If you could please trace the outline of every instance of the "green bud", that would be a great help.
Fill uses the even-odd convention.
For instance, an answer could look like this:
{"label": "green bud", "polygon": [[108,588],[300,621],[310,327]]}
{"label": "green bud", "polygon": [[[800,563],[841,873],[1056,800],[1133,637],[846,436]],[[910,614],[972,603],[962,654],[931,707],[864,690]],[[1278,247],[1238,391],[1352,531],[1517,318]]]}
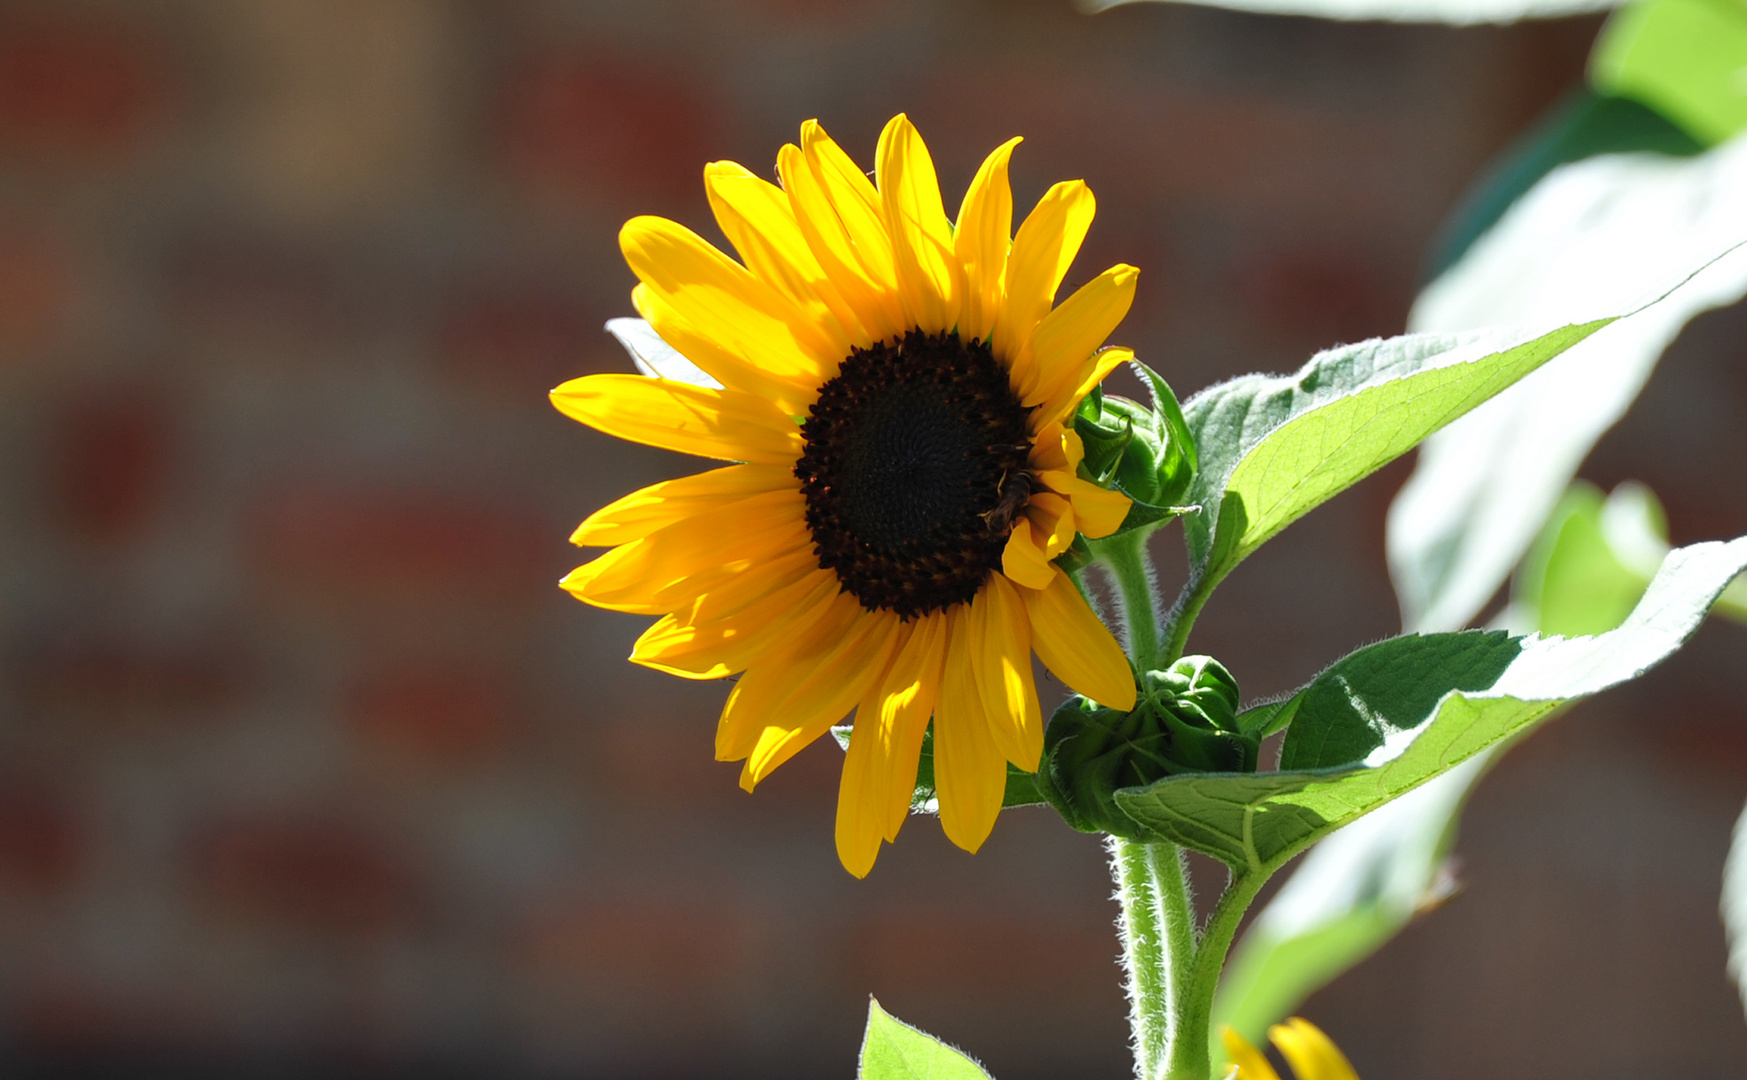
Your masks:
{"label": "green bud", "polygon": [[1240,731],[1236,722],[1240,697],[1236,682],[1220,662],[1206,656],[1185,656],[1163,671],[1149,671],[1139,678],[1137,706],[1127,714],[1075,696],[1055,711],[1046,730],[1043,758],[1037,777],[1038,790],[1076,830],[1108,833],[1132,838],[1133,824],[1115,805],[1113,794],[1117,789],[1147,785],[1171,775],[1206,772],[1252,772],[1256,769],[1259,739]]}
{"label": "green bud", "polygon": [[[1086,450],[1081,472],[1096,483],[1120,490],[1140,504],[1158,511],[1177,506],[1187,493],[1196,465],[1196,451],[1174,395],[1163,379],[1137,361],[1135,367],[1151,384],[1154,408],[1094,388],[1082,401],[1073,422]],[[1150,522],[1179,512],[1171,509],[1169,514],[1154,513],[1138,515],[1139,521]]]}

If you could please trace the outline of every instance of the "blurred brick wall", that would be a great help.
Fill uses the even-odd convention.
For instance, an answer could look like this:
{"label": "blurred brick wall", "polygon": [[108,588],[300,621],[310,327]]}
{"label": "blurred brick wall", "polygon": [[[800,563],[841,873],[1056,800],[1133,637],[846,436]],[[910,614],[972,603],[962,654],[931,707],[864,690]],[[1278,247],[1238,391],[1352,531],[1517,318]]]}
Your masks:
{"label": "blurred brick wall", "polygon": [[[815,115],[865,164],[884,119],[907,109],[933,145],[951,203],[989,147],[1023,133],[1013,178],[1023,205],[1058,178],[1086,177],[1100,212],[1075,282],[1120,259],[1144,267],[1136,310],[1120,334],[1185,391],[1238,371],[1292,368],[1320,345],[1398,331],[1438,219],[1485,160],[1578,76],[1594,20],[1488,30],[1329,25],[1146,4],[1087,19],[1062,0],[744,0],[686,3],[124,2],[0,4],[0,1063],[15,1073],[78,1064],[106,1074],[848,1076],[869,991],[896,1013],[976,1052],[1003,1078],[1125,1075],[1125,1032],[1100,846],[1039,811],[1010,814],[982,854],[967,858],[919,818],[862,884],[840,871],[830,843],[837,750],[815,746],[748,798],[710,751],[723,686],[668,679],[623,663],[642,620],[592,611],[559,594],[570,527],[596,505],[689,464],[601,437],[555,415],[544,392],[567,376],[628,367],[599,324],[630,309],[614,232],[632,213],[667,213],[713,236],[698,178],[704,161],[730,157],[768,174],[778,146]],[[1663,675],[1561,723],[1512,757],[1478,797],[1467,837],[1469,893],[1312,1003],[1371,1080],[1400,1077],[1636,1076],[1673,1062],[1719,1076],[1747,1050],[1712,911],[1727,825],[1747,788],[1740,630],[1712,628]],[[1404,471],[1396,466],[1305,522],[1236,575],[1199,635],[1257,694],[1280,690],[1396,622],[1381,557],[1381,514]],[[1667,498],[1680,539],[1747,532],[1744,500],[1700,464],[1742,448],[1741,318],[1725,314],[1689,333],[1643,408],[1597,455],[1596,478],[1644,477]],[[1556,859],[1555,825],[1586,839]]]}

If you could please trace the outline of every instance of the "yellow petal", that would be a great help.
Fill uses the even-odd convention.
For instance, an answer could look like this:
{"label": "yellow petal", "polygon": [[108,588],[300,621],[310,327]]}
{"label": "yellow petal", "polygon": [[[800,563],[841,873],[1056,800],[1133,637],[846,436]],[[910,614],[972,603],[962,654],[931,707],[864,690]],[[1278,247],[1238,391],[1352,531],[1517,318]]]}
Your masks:
{"label": "yellow petal", "polygon": [[1017,583],[1032,588],[1045,588],[1053,578],[1054,569],[1034,535],[1034,528],[1029,520],[1022,518],[1016,521],[1003,552],[1002,573]]}
{"label": "yellow petal", "polygon": [[839,586],[834,574],[816,569],[794,581],[767,588],[763,595],[737,611],[716,619],[689,619],[691,611],[670,613],[649,628],[636,642],[630,660],[640,665],[690,679],[718,679],[750,667],[762,653],[800,633],[806,632],[824,611]]}
{"label": "yellow petal", "polygon": [[[627,222],[620,232],[620,247],[634,274],[662,301],[674,308],[687,323],[744,361],[767,372],[817,386],[825,369],[842,358],[843,348],[792,302],[682,225],[663,218],[642,215]],[[734,385],[731,372],[709,372],[726,385]],[[704,358],[689,357],[702,368]]]}
{"label": "yellow petal", "polygon": [[1043,551],[1045,557],[1052,560],[1070,547],[1076,530],[1077,518],[1071,503],[1060,495],[1043,491],[1032,495],[1025,511],[1026,517],[1034,527],[1042,531]]}
{"label": "yellow petal", "polygon": [[1133,673],[1119,645],[1065,573],[1057,568],[1053,582],[1044,590],[1020,589],[1019,594],[1029,616],[1032,648],[1046,667],[1060,680],[1081,695],[1123,712],[1134,708],[1136,697]]}
{"label": "yellow petal", "polygon": [[734,162],[716,162],[705,167],[705,186],[715,218],[749,270],[818,321],[840,348],[840,356],[847,355],[850,346],[865,347],[871,343],[851,309],[844,303],[820,265],[797,224],[789,197],[779,188]]}
{"label": "yellow petal", "polygon": [[787,488],[795,484],[792,468],[778,465],[734,465],[652,485],[618,499],[590,515],[572,534],[570,541],[579,546],[614,546],[635,541],[683,518],[707,512],[751,494]]}
{"label": "yellow petal", "polygon": [[699,368],[735,390],[766,400],[785,416],[805,415],[817,396],[823,377],[816,383],[810,379],[776,374],[756,365],[693,325],[645,284],[640,283],[632,289],[632,302],[637,311],[664,341]]}
{"label": "yellow petal", "polygon": [[[900,621],[894,613],[863,611],[854,626],[826,652],[790,653],[752,668],[742,678],[727,708],[754,709],[760,700],[769,703],[756,711],[761,720],[736,719],[735,727],[758,727],[754,744],[747,754],[740,781],[747,792],[803,747],[824,734],[856,705],[876,680],[881,677],[895,647]],[[771,669],[781,684],[774,694],[762,693],[758,684],[749,689],[747,682]],[[728,711],[724,710],[723,724],[729,723]]]}
{"label": "yellow petal", "polygon": [[811,546],[804,518],[805,501],[798,492],[772,492],[748,497],[708,515],[684,519],[631,543],[613,549],[570,573],[561,584],[563,588],[594,606],[637,613],[662,614],[682,607],[717,585],[747,571]]}
{"label": "yellow petal", "polygon": [[[878,191],[868,177],[828,135],[815,120],[807,120],[801,127],[801,154],[851,252],[852,259],[875,289],[875,298],[890,325],[887,335],[905,329],[902,305],[897,293],[897,278],[891,238],[885,224],[883,206]],[[878,328],[868,325],[869,331],[878,335]]]}
{"label": "yellow petal", "polygon": [[972,605],[972,620],[982,641],[975,651],[977,662],[975,672],[978,692],[986,710],[993,740],[1007,760],[1027,772],[1037,771],[1043,740],[1043,724],[1032,672],[1030,630],[1027,612],[1013,585],[1001,574],[992,574]]}
{"label": "yellow petal", "polygon": [[1030,359],[1028,384],[1020,387],[1022,402],[1029,407],[1052,403],[1078,386],[1091,364],[1093,356],[1130,310],[1140,272],[1132,266],[1117,265],[1081,287],[1040,321],[1029,340]]}
{"label": "yellow petal", "polygon": [[989,339],[1002,304],[1004,275],[1012,236],[1012,200],[1008,176],[1010,156],[1021,138],[1015,137],[996,149],[982,164],[966,193],[958,214],[954,243],[955,253],[963,268],[965,284],[960,306],[959,331],[963,340]]}
{"label": "yellow petal", "polygon": [[[1076,380],[1064,384],[1062,390],[1054,394],[1029,416],[1033,431],[1040,431],[1051,425],[1064,423],[1092,388],[1103,381],[1116,367],[1133,359],[1132,349],[1113,347],[1098,351],[1084,363]],[[1076,456],[1073,465],[1079,464]]]}
{"label": "yellow petal", "polygon": [[796,421],[769,401],[732,389],[719,390],[631,374],[600,374],[566,381],[551,392],[552,403],[563,414],[616,437],[699,456],[756,463],[792,466],[802,453],[803,443]]}
{"label": "yellow petal", "polygon": [[1236,1080],[1280,1080],[1279,1076],[1261,1053],[1227,1024],[1222,1031],[1222,1037],[1227,1054],[1237,1068]]}
{"label": "yellow petal", "polygon": [[1096,210],[1093,195],[1081,180],[1054,184],[1020,226],[1009,255],[1005,279],[1005,298],[992,336],[995,354],[1012,362],[1016,386],[1024,384],[1028,374],[1020,367],[1022,352],[1036,326],[1050,310],[1055,293],[1079,249]]}
{"label": "yellow petal", "polygon": [[1073,507],[1076,528],[1090,539],[1100,539],[1118,530],[1128,513],[1133,501],[1128,496],[1102,487],[1065,470],[1044,470],[1037,474],[1043,485],[1056,494],[1067,497]]}
{"label": "yellow petal", "polygon": [[864,266],[859,249],[832,202],[832,195],[800,148],[790,144],[778,151],[778,170],[784,192],[790,201],[797,226],[834,289],[851,310],[871,342],[894,337],[904,328],[902,306],[895,293],[895,282],[870,271]]}
{"label": "yellow petal", "polygon": [[959,605],[949,610],[947,654],[934,721],[934,765],[942,829],[954,844],[974,853],[990,834],[1005,794],[1006,760],[994,742],[973,673],[977,644],[967,630],[969,605]]}
{"label": "yellow petal", "polygon": [[1306,1020],[1294,1016],[1284,1024],[1272,1026],[1269,1031],[1270,1038],[1290,1064],[1298,1080],[1358,1080],[1354,1069],[1341,1052],[1321,1030]]}
{"label": "yellow petal", "polygon": [[877,180],[887,230],[892,244],[898,293],[912,325],[927,333],[943,333],[957,324],[961,270],[954,254],[952,226],[946,217],[933,161],[922,138],[905,115],[900,113],[889,122],[880,136],[876,160]]}
{"label": "yellow petal", "polygon": [[841,862],[856,877],[864,877],[873,865],[881,840],[894,840],[910,806],[923,739],[935,699],[943,650],[939,648],[944,621],[937,617],[925,617],[899,627],[897,647],[889,668],[859,707],[841,777],[836,824],[836,842]]}

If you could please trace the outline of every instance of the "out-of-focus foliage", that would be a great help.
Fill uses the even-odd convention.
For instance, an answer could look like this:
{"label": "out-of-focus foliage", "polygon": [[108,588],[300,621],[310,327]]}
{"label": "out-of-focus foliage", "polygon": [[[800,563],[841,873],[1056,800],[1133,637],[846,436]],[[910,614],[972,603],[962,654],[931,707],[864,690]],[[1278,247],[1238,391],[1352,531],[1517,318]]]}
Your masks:
{"label": "out-of-focus foliage", "polygon": [[[1350,21],[1379,21],[1465,25],[1514,22],[1525,19],[1567,17],[1615,7],[1619,0],[1191,0],[1198,3],[1260,13],[1309,16]],[[1099,11],[1137,0],[1079,0],[1088,11]]]}

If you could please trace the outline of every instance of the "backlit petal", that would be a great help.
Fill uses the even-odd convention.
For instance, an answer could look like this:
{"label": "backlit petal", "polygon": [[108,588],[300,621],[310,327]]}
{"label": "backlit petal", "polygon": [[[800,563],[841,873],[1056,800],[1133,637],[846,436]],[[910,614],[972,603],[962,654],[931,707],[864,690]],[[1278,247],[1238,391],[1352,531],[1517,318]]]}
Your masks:
{"label": "backlit petal", "polygon": [[1027,613],[1013,585],[1001,574],[991,574],[985,587],[972,604],[972,620],[982,640],[977,653],[976,677],[979,695],[987,713],[993,739],[1006,759],[1027,772],[1037,771],[1043,740],[1043,724],[1032,672],[1030,630]]}
{"label": "backlit petal", "polygon": [[968,605],[960,605],[949,610],[947,654],[935,716],[933,741],[935,774],[942,828],[951,841],[967,851],[975,852],[987,838],[1000,811],[1005,792],[1006,761],[991,735],[989,721],[976,686],[973,666],[979,645],[967,627]]}
{"label": "backlit petal", "polygon": [[[663,218],[642,216],[631,219],[620,231],[620,247],[634,274],[661,300],[675,309],[687,322],[728,351],[773,374],[816,383],[824,370],[842,358],[841,340],[835,340],[795,304],[682,225]],[[727,385],[735,385],[727,373],[709,372]],[[699,357],[689,357],[708,371]]]}
{"label": "backlit petal", "polygon": [[1077,290],[1039,322],[1027,346],[1031,355],[1027,384],[1020,387],[1022,402],[1030,407],[1052,402],[1078,386],[1092,363],[1093,356],[1130,310],[1140,271],[1128,265],[1117,265]]}
{"label": "backlit petal", "polygon": [[940,641],[944,620],[929,616],[899,627],[898,644],[891,664],[858,709],[840,783],[836,829],[837,846],[841,861],[854,876],[863,877],[871,869],[882,839],[893,841],[910,807],[922,743],[936,695],[941,657]]}
{"label": "backlit petal", "polygon": [[751,666],[760,654],[810,628],[839,589],[835,575],[818,569],[780,587],[766,587],[758,597],[737,612],[713,619],[689,618],[691,611],[671,613],[650,627],[637,641],[630,658],[632,662],[684,678],[705,679],[721,678]]}
{"label": "backlit petal", "polygon": [[882,276],[866,268],[856,243],[832,201],[831,191],[822,181],[803,151],[790,143],[778,152],[778,171],[785,195],[789,198],[797,226],[833,287],[851,310],[870,342],[895,337],[904,327],[903,310],[890,275]]}
{"label": "backlit petal", "polygon": [[1226,1025],[1222,1032],[1222,1039],[1228,1056],[1237,1069],[1236,1080],[1280,1080],[1279,1076],[1261,1052],[1230,1027]]}
{"label": "backlit petal", "polygon": [[1113,347],[1098,351],[1084,363],[1076,379],[1065,384],[1031,414],[1032,431],[1040,431],[1051,425],[1064,423],[1092,388],[1102,382],[1116,367],[1133,360],[1132,349]]}
{"label": "backlit petal", "polygon": [[1029,616],[1032,648],[1050,671],[1073,690],[1101,704],[1124,711],[1133,709],[1136,699],[1133,671],[1119,645],[1085,600],[1066,573],[1056,569],[1054,580],[1044,590],[1020,589],[1019,594]]}
{"label": "backlit petal", "polygon": [[795,486],[792,468],[779,465],[734,465],[651,485],[619,499],[590,515],[571,535],[571,543],[581,546],[612,546],[632,542],[683,518],[709,512],[748,495],[766,491],[782,490]]}
{"label": "backlit petal", "polygon": [[1033,525],[1027,518],[1016,520],[1003,552],[1002,572],[1016,583],[1033,588],[1045,588],[1053,578],[1054,570],[1040,543],[1035,539]]}
{"label": "backlit petal", "polygon": [[892,246],[899,295],[913,326],[927,333],[943,333],[957,324],[961,271],[953,250],[952,226],[946,217],[934,165],[922,138],[905,115],[900,113],[888,123],[880,138],[876,159],[878,189]]}
{"label": "backlit petal", "polygon": [[[785,686],[763,713],[763,725],[743,767],[740,783],[749,792],[771,772],[845,716],[867,692],[887,664],[895,647],[900,620],[889,612],[863,612],[860,621],[831,651],[802,658],[790,653],[778,669]],[[736,697],[754,672],[762,670],[762,665],[749,671],[736,688]]]}
{"label": "backlit petal", "polygon": [[1122,525],[1132,505],[1132,500],[1122,493],[1104,488],[1067,471],[1046,470],[1038,473],[1040,481],[1050,490],[1067,498],[1072,502],[1077,530],[1090,539],[1100,539],[1113,533]]}
{"label": "backlit petal", "polygon": [[1070,181],[1054,184],[1020,226],[1009,255],[1005,279],[1005,297],[992,339],[996,354],[1014,364],[1015,383],[1023,386],[1028,376],[1021,368],[1022,351],[1038,323],[1049,313],[1056,292],[1083,240],[1095,212],[1095,199],[1082,181]]}
{"label": "backlit petal", "polygon": [[850,346],[865,347],[871,343],[851,309],[845,304],[819,264],[795,220],[792,204],[782,189],[734,162],[716,162],[705,167],[705,185],[715,219],[750,271],[792,301],[823,327],[845,356]]}
{"label": "backlit petal", "polygon": [[709,589],[751,568],[811,546],[804,518],[804,501],[798,492],[771,492],[744,498],[709,515],[684,519],[631,543],[617,547],[568,574],[561,586],[588,603],[614,610],[661,614],[678,609]]}
{"label": "backlit petal", "polygon": [[700,456],[765,464],[792,464],[802,453],[803,443],[796,421],[770,401],[731,389],[716,390],[673,381],[626,374],[600,374],[570,380],[550,392],[555,407],[565,415],[619,438]]}
{"label": "backlit petal", "polygon": [[1323,1032],[1310,1022],[1298,1017],[1293,1017],[1285,1023],[1272,1026],[1269,1031],[1270,1038],[1291,1066],[1298,1080],[1358,1080],[1355,1071],[1343,1054]]}
{"label": "backlit petal", "polygon": [[965,286],[960,308],[959,329],[962,340],[989,339],[1003,301],[1005,272],[1012,235],[1012,199],[1008,176],[1010,155],[1021,140],[1017,136],[996,149],[982,164],[966,193],[958,215],[954,240],[955,253],[963,268]]}

